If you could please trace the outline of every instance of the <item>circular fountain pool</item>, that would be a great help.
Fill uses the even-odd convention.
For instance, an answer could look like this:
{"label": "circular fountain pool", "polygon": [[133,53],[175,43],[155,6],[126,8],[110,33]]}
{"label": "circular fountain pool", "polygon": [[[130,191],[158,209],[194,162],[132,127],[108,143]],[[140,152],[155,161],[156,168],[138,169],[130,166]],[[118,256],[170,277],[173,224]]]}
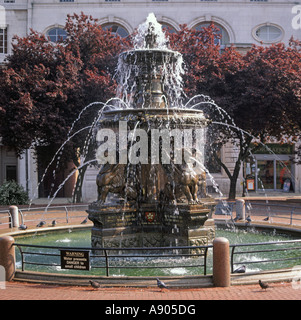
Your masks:
{"label": "circular fountain pool", "polygon": [[[291,248],[297,245],[294,243],[280,243],[295,238],[275,233],[266,233],[255,231],[226,230],[216,229],[216,237],[225,237],[229,239],[230,245],[248,243],[269,243],[254,250],[258,252],[249,252],[250,246],[240,247],[238,251],[244,251],[245,253],[239,254],[235,261],[234,269],[245,262],[247,262],[247,272],[251,272],[276,269],[287,268],[301,263],[301,260],[295,260],[277,261],[278,259],[285,257],[292,257],[300,255],[300,250],[287,251],[283,248]],[[178,276],[199,275],[204,274],[203,270],[204,257],[193,257],[167,256],[162,255],[156,256],[151,252],[148,252],[142,256],[137,256],[125,258],[121,258],[116,249],[115,256],[110,259],[110,276]],[[77,247],[86,248],[90,247],[90,241],[91,233],[90,228],[82,230],[70,229],[63,231],[47,232],[29,236],[16,237],[16,243],[44,246],[64,247],[66,248]],[[105,270],[106,258],[91,258],[94,267],[89,271],[62,270],[60,266],[60,260],[59,251],[57,251],[56,256],[39,255],[29,254],[25,257],[25,261],[32,261],[48,265],[36,265],[26,264],[25,270],[30,271],[48,272],[90,275],[97,275],[101,276],[106,275]],[[212,248],[209,248],[207,254],[207,265],[206,274],[212,274]],[[30,252],[47,253],[45,254],[54,253],[50,249],[44,248],[30,248]],[[16,249],[17,270],[21,268],[21,256],[19,250]],[[272,262],[266,263],[271,259],[276,261]],[[172,253],[176,253],[174,249]]]}

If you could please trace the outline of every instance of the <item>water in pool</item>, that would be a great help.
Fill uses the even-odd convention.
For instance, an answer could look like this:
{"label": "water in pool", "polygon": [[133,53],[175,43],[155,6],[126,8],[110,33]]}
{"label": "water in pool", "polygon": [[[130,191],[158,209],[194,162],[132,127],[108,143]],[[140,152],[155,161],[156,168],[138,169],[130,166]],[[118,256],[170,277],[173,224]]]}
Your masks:
{"label": "water in pool", "polygon": [[[176,275],[195,275],[204,274],[204,257],[193,258],[180,257],[175,258],[163,256],[157,257],[140,257],[122,258],[122,260],[117,252],[117,257],[112,257],[109,259],[110,271],[110,276],[153,276]],[[31,248],[23,247],[23,251],[32,252],[35,254],[25,254],[25,270],[47,272],[74,273],[98,275],[106,275],[105,267],[106,263],[104,257],[94,257],[95,253],[91,252],[91,271],[62,270],[60,266],[60,251],[46,248]],[[17,243],[29,244],[45,246],[70,247],[79,247],[86,248],[90,247],[91,235],[90,229],[80,230],[74,230],[70,229],[59,232],[52,232],[20,237],[16,238]],[[275,259],[300,255],[300,250],[295,252],[284,250],[279,251],[248,253],[239,254],[235,259],[234,269],[242,263],[254,261],[254,264],[247,264],[247,272],[283,268],[301,264],[301,260],[292,260],[269,263],[263,262],[271,259]],[[283,235],[254,232],[250,232],[216,229],[216,237],[226,237],[231,244],[269,242],[279,242],[279,243],[262,246],[256,248],[252,247],[252,250],[262,251],[267,249],[286,248],[293,246],[295,244],[280,244],[280,242],[293,239]],[[212,273],[212,249],[209,248],[207,258],[207,274]],[[21,269],[21,256],[19,250],[16,248],[17,262],[17,269]],[[240,247],[235,251],[249,251],[250,247]],[[29,262],[35,262],[42,265],[33,265]],[[46,253],[52,255],[40,255],[36,253]],[[147,268],[140,268],[145,265]]]}

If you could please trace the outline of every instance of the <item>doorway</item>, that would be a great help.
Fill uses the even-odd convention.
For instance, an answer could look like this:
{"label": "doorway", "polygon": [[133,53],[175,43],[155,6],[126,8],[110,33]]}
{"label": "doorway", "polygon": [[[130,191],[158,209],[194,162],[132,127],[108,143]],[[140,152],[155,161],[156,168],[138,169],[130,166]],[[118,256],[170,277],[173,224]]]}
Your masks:
{"label": "doorway", "polygon": [[256,168],[255,173],[255,178],[256,190],[265,191],[269,190],[278,191],[293,191],[293,178],[291,162],[289,160],[288,156],[282,156],[276,159],[270,158],[267,156],[263,158],[257,156],[255,163]]}

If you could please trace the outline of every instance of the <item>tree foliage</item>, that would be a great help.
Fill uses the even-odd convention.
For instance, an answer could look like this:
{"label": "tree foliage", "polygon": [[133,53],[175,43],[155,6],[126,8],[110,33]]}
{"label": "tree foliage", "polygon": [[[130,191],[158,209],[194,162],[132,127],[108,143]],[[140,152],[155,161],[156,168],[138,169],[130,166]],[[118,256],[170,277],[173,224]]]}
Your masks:
{"label": "tree foliage", "polygon": [[[39,150],[40,159],[45,162],[44,169],[65,141],[69,137],[82,128],[90,126],[102,106],[101,104],[93,104],[84,110],[84,108],[92,102],[105,102],[114,95],[116,86],[114,78],[115,69],[119,53],[124,50],[128,42],[112,33],[103,29],[96,19],[82,13],[67,16],[65,30],[67,34],[66,38],[54,43],[48,40],[46,36],[33,30],[25,37],[14,37],[12,54],[8,56],[5,69],[1,70],[0,79],[0,134],[3,144],[14,149],[19,156],[24,150],[33,147],[48,146]],[[63,169],[64,164],[71,160],[78,166],[80,156],[91,157],[90,148],[84,148],[88,129],[76,135],[64,146],[64,153],[60,152],[60,168]],[[50,169],[55,171],[55,162]]]}
{"label": "tree foliage", "polygon": [[4,182],[0,187],[0,205],[19,205],[28,204],[29,202],[29,198],[27,193],[22,186],[19,185],[16,181],[12,180],[13,181],[4,181]]}
{"label": "tree foliage", "polygon": [[[169,34],[170,47],[182,53],[185,62],[184,91],[187,99],[199,95],[192,103],[198,103],[213,121],[211,126],[213,154],[227,173],[231,182],[229,197],[234,199],[237,179],[242,163],[250,154],[252,141],[265,142],[274,137],[282,142],[287,137],[298,138],[301,126],[301,94],[300,90],[301,64],[300,42],[292,38],[288,47],[281,43],[268,46],[253,46],[244,56],[233,47],[222,50],[216,43],[216,27],[212,25],[199,31],[190,29],[183,25],[177,33]],[[6,68],[0,71],[0,134],[5,145],[13,147],[19,155],[28,147],[47,145],[51,157],[70,133],[90,125],[99,111],[100,105],[92,105],[81,113],[84,107],[95,101],[104,102],[115,95],[116,85],[114,78],[118,55],[129,46],[128,41],[102,29],[97,20],[83,14],[68,15],[65,27],[67,38],[56,43],[50,42],[45,36],[33,30],[27,37],[15,37],[12,53],[8,58]],[[239,154],[233,168],[229,169],[214,152],[229,140],[238,146]],[[82,147],[87,133],[77,135],[64,148],[70,152],[65,153],[66,160],[73,159],[76,166],[78,157],[83,151]],[[222,126],[217,122],[222,122],[226,124]]]}
{"label": "tree foliage", "polygon": [[[222,50],[214,41],[215,32],[213,24],[201,31],[191,30],[183,25],[179,34],[171,35],[171,45],[179,51],[183,53],[188,72],[184,80],[186,93],[190,97],[202,93],[211,97],[216,104],[207,99],[207,108],[204,108],[206,100],[201,103],[196,99],[192,102],[202,105],[203,109],[213,121],[210,132],[211,136],[210,151],[212,155],[220,164],[230,179],[229,198],[235,198],[237,181],[242,163],[252,152],[251,142],[265,143],[274,138],[281,142],[294,141],[300,136],[301,102],[301,59],[300,42],[292,38],[288,46],[280,43],[269,46],[254,46],[244,55],[238,52],[233,46]],[[231,169],[221,160],[216,151],[229,140],[239,149],[237,160]]]}
{"label": "tree foliage", "polygon": [[[68,15],[65,27],[67,34],[66,39],[55,43],[49,41],[44,35],[32,30],[28,37],[14,37],[12,53],[7,59],[7,64],[5,69],[1,71],[0,92],[1,134],[4,144],[13,147],[19,155],[26,149],[32,146],[43,145],[62,145],[72,125],[84,107],[92,101],[105,101],[114,95],[116,85],[113,77],[118,55],[123,47],[123,40],[110,32],[102,29],[95,19],[82,13],[81,15]],[[90,124],[96,114],[97,108],[93,108],[85,113],[81,120],[81,125]],[[73,147],[77,149],[82,138],[79,136]]]}

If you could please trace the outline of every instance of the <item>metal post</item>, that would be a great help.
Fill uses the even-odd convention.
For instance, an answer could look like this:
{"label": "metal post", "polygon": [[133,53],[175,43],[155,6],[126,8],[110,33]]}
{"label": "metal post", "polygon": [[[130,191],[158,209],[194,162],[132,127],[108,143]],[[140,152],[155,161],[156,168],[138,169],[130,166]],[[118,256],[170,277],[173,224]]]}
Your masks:
{"label": "metal post", "polygon": [[105,258],[106,260],[105,259],[106,263],[106,275],[108,278],[109,274],[109,266],[108,257],[107,250],[104,249]]}
{"label": "metal post", "polygon": [[205,248],[204,257],[204,275],[208,274],[207,273],[207,259],[208,247]]}
{"label": "metal post", "polygon": [[66,219],[66,223],[69,223],[68,210],[66,206],[65,205]]}
{"label": "metal post", "polygon": [[290,217],[290,225],[292,225],[293,221],[293,215],[295,208],[295,207],[291,210]]}
{"label": "metal post", "polygon": [[234,252],[236,247],[235,244],[232,248],[231,257],[231,273],[233,273],[234,269]]}
{"label": "metal post", "polygon": [[18,245],[17,246],[20,252],[21,256],[22,271],[26,270],[25,269],[25,265],[24,254],[22,248],[22,246]]}

